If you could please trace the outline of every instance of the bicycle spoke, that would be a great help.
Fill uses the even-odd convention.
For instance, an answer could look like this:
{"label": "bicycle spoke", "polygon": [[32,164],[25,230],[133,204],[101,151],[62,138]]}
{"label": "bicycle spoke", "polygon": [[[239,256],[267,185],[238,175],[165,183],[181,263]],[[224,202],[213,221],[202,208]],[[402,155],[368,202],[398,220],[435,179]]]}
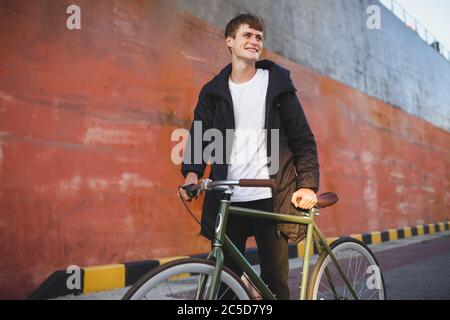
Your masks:
{"label": "bicycle spoke", "polygon": [[165,281],[165,283],[169,292],[169,295],[172,296],[173,295],[171,289],[169,285],[168,281],[169,280]]}
{"label": "bicycle spoke", "polygon": [[[360,277],[359,274],[359,270],[361,270],[361,265],[362,267],[364,259],[362,257],[360,262],[357,275],[355,277],[355,284],[354,288],[355,292],[360,299],[361,297],[361,293],[364,288],[364,279],[365,281],[364,272]],[[364,269],[364,268],[362,269],[363,271]]]}
{"label": "bicycle spoke", "polygon": [[[366,273],[363,274],[363,279],[361,287],[361,292],[365,287],[366,289],[367,284],[367,280],[364,276]],[[367,270],[367,269],[370,264],[366,261],[366,265],[365,263],[363,270]]]}
{"label": "bicycle spoke", "polygon": [[226,293],[228,292],[229,288],[227,288],[222,294],[219,298],[219,300],[222,300]]}
{"label": "bicycle spoke", "polygon": [[336,289],[332,283],[332,281],[330,273],[328,269],[329,268],[325,268],[325,269],[327,280],[330,285],[330,287],[329,288],[332,293],[335,297],[337,299],[338,299],[338,295],[336,291]]}
{"label": "bicycle spoke", "polygon": [[321,284],[321,285],[330,290],[327,291],[331,291],[331,288],[329,287],[324,283]]}
{"label": "bicycle spoke", "polygon": [[370,298],[375,295],[379,294],[378,290],[375,290],[372,294],[372,295],[368,297]]}
{"label": "bicycle spoke", "polygon": [[361,279],[361,283],[360,288],[358,292],[358,296],[362,297],[362,292],[365,286],[365,278],[362,277]]}
{"label": "bicycle spoke", "polygon": [[355,277],[356,279],[358,274],[359,275],[360,268],[362,264],[364,259],[362,258],[361,257],[359,264],[358,263],[358,267],[356,270]]}
{"label": "bicycle spoke", "polygon": [[367,285],[370,278],[368,274],[368,266],[378,266],[369,250],[357,241],[352,239],[342,238],[342,240],[338,240],[332,248],[333,253],[337,262],[337,266],[327,252],[323,254],[318,266],[319,270],[315,275],[316,278],[311,280],[312,298],[329,299],[381,299],[385,298],[380,289],[373,290]]}
{"label": "bicycle spoke", "polygon": [[[347,280],[350,282],[349,278],[348,276],[351,269],[351,265],[352,255],[350,257],[349,265],[346,276]],[[343,296],[345,299],[346,295],[347,285],[344,286],[344,291]]]}
{"label": "bicycle spoke", "polygon": [[[360,274],[361,267],[363,264],[363,262],[364,260],[362,256],[359,263],[358,262],[358,266],[357,270],[355,267],[356,272],[354,278],[355,284],[353,287],[356,294],[357,291],[357,295],[360,299],[361,294],[360,296],[361,288],[363,287],[364,283],[364,272],[361,277]],[[360,287],[359,288],[359,283],[362,286]],[[364,268],[363,269],[364,271]]]}

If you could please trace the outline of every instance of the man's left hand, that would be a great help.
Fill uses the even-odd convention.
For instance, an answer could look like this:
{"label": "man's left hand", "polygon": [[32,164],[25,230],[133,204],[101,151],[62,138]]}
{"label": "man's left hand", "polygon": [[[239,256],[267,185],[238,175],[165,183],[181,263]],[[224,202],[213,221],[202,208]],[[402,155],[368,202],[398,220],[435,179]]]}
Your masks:
{"label": "man's left hand", "polygon": [[307,209],[307,210],[311,209],[316,205],[317,201],[317,197],[314,191],[310,189],[304,188],[300,188],[300,189],[293,193],[291,200],[292,204],[297,208]]}

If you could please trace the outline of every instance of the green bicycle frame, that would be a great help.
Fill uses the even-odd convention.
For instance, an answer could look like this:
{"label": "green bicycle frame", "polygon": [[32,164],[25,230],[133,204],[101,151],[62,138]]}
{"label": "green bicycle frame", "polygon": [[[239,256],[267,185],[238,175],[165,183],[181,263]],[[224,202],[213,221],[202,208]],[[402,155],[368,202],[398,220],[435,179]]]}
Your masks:
{"label": "green bicycle frame", "polygon": [[[297,216],[275,213],[232,206],[230,204],[230,196],[228,193],[225,200],[221,200],[219,213],[216,220],[215,237],[213,243],[213,248],[207,258],[208,260],[215,261],[215,269],[212,280],[208,298],[212,300],[217,297],[224,261],[223,248],[248,276],[252,283],[261,294],[262,298],[268,300],[273,300],[277,298],[271,291],[245,258],[226,235],[226,230],[229,213],[233,214],[243,216],[259,219],[267,219],[281,223],[290,223],[306,225],[307,229],[305,241],[305,247],[299,300],[306,300],[306,295],[311,253],[314,241],[320,252],[322,251],[317,240],[319,239],[323,247],[323,249],[327,251],[349,290],[355,299],[358,299],[345,274],[339,265],[332,251],[325,238],[318,228],[313,219],[318,211],[314,208],[306,212],[304,216]],[[200,279],[199,293],[204,291],[205,279]],[[329,277],[327,269],[326,276]]]}

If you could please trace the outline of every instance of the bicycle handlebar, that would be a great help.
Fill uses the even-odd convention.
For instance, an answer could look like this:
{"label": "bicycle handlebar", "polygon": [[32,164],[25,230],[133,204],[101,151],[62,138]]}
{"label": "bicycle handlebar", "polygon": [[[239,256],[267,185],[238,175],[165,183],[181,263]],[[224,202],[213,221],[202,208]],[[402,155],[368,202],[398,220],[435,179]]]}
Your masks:
{"label": "bicycle handlebar", "polygon": [[[206,179],[197,184],[192,184],[181,186],[187,193],[190,198],[195,197],[199,191],[203,191],[218,190],[224,191],[231,187],[235,186],[248,187],[267,187],[274,188],[274,181],[270,179],[251,179],[229,180],[220,180],[214,181]],[[327,192],[317,196],[317,206],[323,208],[330,206],[337,202],[339,198],[336,193],[331,192]]]}
{"label": "bicycle handlebar", "polygon": [[244,187],[265,187],[274,188],[274,181],[270,179],[251,179],[229,180],[221,180],[213,181],[208,179],[206,179],[197,184],[192,184],[181,186],[187,192],[190,197],[196,196],[197,192],[200,191],[218,190],[223,190],[229,187],[237,186]]}
{"label": "bicycle handlebar", "polygon": [[273,180],[269,179],[240,179],[239,182],[239,186],[244,187],[265,187],[274,188],[275,186],[275,184]]}

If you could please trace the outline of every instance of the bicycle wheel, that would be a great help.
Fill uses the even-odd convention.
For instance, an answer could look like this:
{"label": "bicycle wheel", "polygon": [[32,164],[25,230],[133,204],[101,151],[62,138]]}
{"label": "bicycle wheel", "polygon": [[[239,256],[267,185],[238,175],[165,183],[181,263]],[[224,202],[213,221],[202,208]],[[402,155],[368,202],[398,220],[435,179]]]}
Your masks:
{"label": "bicycle wheel", "polygon": [[[358,299],[363,300],[386,300],[386,295],[384,281],[380,267],[372,251],[363,243],[353,238],[345,237],[337,240],[330,245],[331,249],[354,291]],[[317,300],[350,300],[354,298],[343,279],[327,251],[323,251],[316,263],[309,283],[307,295],[308,299]]]}
{"label": "bicycle wheel", "polygon": [[[184,300],[207,299],[210,288],[215,267],[214,263],[204,259],[187,258],[170,262],[152,270],[145,275],[129,289],[122,300]],[[221,276],[221,281],[218,299],[231,300],[235,299],[242,300],[249,300],[250,295],[240,278],[229,269],[224,266]],[[206,284],[204,292],[198,293],[199,283],[202,278]]]}

